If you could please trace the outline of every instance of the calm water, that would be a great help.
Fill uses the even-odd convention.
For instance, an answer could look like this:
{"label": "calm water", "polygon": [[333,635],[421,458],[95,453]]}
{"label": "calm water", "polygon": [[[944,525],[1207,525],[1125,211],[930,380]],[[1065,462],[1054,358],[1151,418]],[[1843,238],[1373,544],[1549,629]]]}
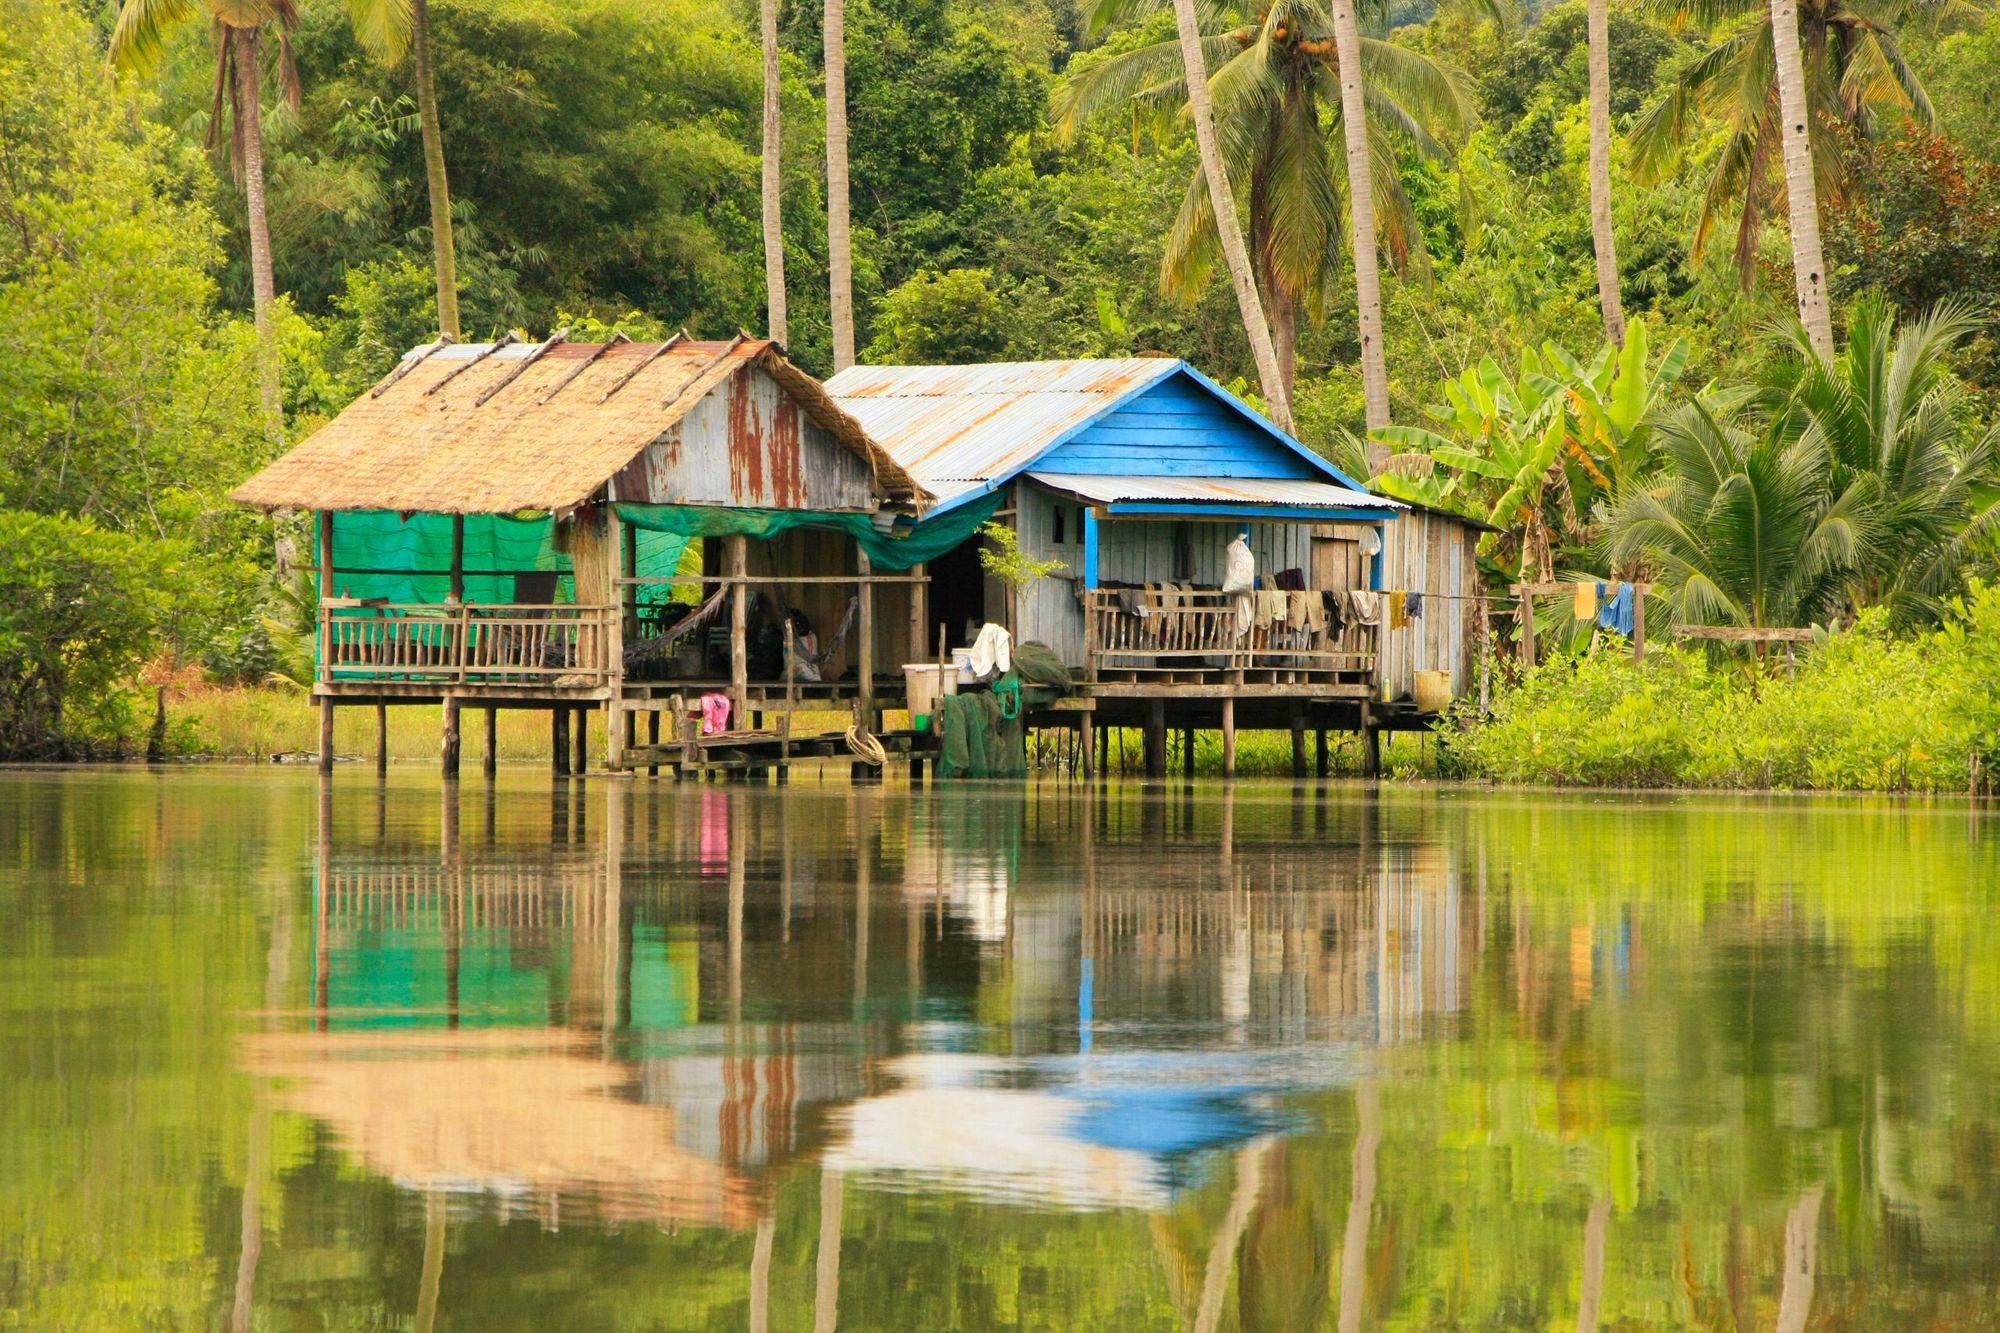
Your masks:
{"label": "calm water", "polygon": [[1243,788],[857,790],[807,774],[791,789],[551,782],[526,771],[446,796],[428,777],[224,771],[0,773],[0,1325],[41,1329],[1286,1328],[1957,1329],[2000,1324],[2000,822],[1959,805]]}

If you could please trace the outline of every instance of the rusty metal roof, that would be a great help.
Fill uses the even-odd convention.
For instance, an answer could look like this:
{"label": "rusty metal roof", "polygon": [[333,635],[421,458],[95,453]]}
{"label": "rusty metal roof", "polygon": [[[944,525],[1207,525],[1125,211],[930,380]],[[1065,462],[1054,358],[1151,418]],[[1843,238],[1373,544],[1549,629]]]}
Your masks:
{"label": "rusty metal roof", "polygon": [[1047,450],[1142,389],[1183,369],[1182,361],[1168,358],[1126,358],[953,366],[852,366],[836,375],[825,385],[832,399],[945,507],[1023,470]]}
{"label": "rusty metal roof", "polygon": [[1408,506],[1394,499],[1320,481],[1280,479],[1086,475],[1031,471],[1027,475],[1038,483],[1097,504],[1147,503],[1225,505],[1354,510],[1404,509]]}

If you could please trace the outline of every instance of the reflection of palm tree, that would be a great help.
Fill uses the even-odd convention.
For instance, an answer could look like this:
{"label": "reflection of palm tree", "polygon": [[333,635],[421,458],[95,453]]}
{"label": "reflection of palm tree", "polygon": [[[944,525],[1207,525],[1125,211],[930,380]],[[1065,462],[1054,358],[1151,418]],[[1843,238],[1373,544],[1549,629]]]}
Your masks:
{"label": "reflection of palm tree", "polygon": [[837,1310],[840,1280],[840,1255],[843,1220],[843,1174],[838,1169],[821,1169],[821,1203],[815,1286],[815,1333],[831,1333],[837,1325]]}
{"label": "reflection of palm tree", "polygon": [[1272,1142],[1267,1138],[1261,1138],[1243,1146],[1237,1154],[1237,1180],[1229,1209],[1212,1245],[1205,1270],[1200,1301],[1194,1326],[1196,1333],[1211,1333],[1217,1327],[1229,1281],[1231,1264],[1261,1193],[1264,1158]]}
{"label": "reflection of palm tree", "polygon": [[1802,1333],[1809,1315],[1816,1275],[1818,1217],[1824,1188],[1816,1185],[1806,1191],[1788,1212],[1785,1229],[1784,1266],[1780,1306],[1775,1326],[1776,1333]]}
{"label": "reflection of palm tree", "polygon": [[431,1333],[435,1327],[446,1241],[446,1208],[443,1196],[434,1190],[425,1193],[426,1225],[418,1303],[415,1318],[415,1333]]}
{"label": "reflection of palm tree", "polygon": [[773,1209],[762,1214],[758,1220],[752,1257],[749,1323],[750,1333],[767,1333],[769,1326],[770,1271],[775,1230],[775,1204]]}
{"label": "reflection of palm tree", "polygon": [[1381,1137],[1379,1095],[1373,1084],[1365,1081],[1356,1088],[1357,1135],[1354,1152],[1353,1181],[1349,1212],[1343,1239],[1338,1324],[1339,1333],[1359,1333],[1363,1311],[1367,1237],[1372,1213],[1376,1182],[1376,1159]]}
{"label": "reflection of palm tree", "polygon": [[1606,1235],[1612,1208],[1610,1197],[1600,1197],[1593,1202],[1586,1221],[1582,1284],[1577,1325],[1579,1333],[1593,1333],[1598,1327],[1605,1259]]}

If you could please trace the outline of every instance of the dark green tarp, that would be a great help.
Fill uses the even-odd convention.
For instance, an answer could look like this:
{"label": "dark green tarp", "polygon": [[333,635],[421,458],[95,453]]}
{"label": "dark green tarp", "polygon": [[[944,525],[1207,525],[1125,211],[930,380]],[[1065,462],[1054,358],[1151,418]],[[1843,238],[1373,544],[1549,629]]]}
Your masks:
{"label": "dark green tarp", "polygon": [[626,504],[616,506],[620,519],[643,531],[672,535],[684,541],[696,537],[740,535],[767,539],[801,526],[827,528],[851,533],[868,554],[874,570],[900,572],[944,554],[973,536],[997,510],[1004,496],[997,491],[940,515],[886,534],[878,532],[870,515],[821,511]]}
{"label": "dark green tarp", "polygon": [[1021,716],[1019,678],[1011,672],[996,682],[991,690],[971,689],[943,698],[937,725],[940,747],[936,768],[938,778],[1018,778],[1026,775],[1025,727]]}

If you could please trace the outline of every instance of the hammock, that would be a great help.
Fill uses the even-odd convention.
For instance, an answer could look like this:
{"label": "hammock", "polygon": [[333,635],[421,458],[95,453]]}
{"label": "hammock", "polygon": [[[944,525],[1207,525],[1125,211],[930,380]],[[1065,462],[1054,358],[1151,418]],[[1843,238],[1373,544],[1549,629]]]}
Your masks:
{"label": "hammock", "polygon": [[717,616],[731,590],[725,584],[705,602],[664,631],[661,635],[641,640],[626,648],[623,660],[627,669],[668,654],[680,640],[700,630]]}

